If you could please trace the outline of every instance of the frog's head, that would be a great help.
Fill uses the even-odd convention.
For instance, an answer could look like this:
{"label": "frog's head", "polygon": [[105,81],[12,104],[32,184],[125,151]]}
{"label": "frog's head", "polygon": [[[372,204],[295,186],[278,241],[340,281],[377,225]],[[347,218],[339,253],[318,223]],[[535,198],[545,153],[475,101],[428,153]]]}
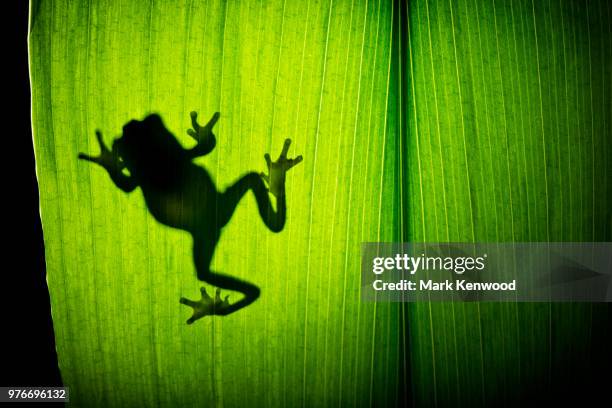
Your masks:
{"label": "frog's head", "polygon": [[164,125],[161,118],[158,114],[151,114],[141,121],[133,120],[127,123],[123,128],[123,132],[122,136],[114,141],[113,145],[113,149],[119,156],[125,166],[130,170],[140,169],[145,170],[157,167],[163,167],[180,157],[180,145],[174,136]]}

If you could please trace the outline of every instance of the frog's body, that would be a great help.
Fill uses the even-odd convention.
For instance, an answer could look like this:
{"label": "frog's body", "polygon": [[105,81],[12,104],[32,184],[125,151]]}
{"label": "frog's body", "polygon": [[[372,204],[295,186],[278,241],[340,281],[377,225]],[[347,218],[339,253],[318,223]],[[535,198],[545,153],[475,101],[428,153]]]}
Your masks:
{"label": "frog's body", "polygon": [[[212,128],[220,116],[217,112],[205,127],[197,125],[197,114],[192,112],[193,129],[187,131],[198,143],[193,149],[184,149],[165,127],[158,115],[150,115],[142,121],[133,120],[124,126],[122,136],[113,142],[112,151],[104,145],[100,132],[97,133],[102,152],[100,156],[94,157],[82,154],[78,157],[99,164],[105,168],[116,185],[125,192],[131,192],[137,187],[141,188],[147,207],[154,218],[162,224],[190,232],[194,243],[194,258],[198,279],[221,288],[243,292],[244,298],[230,305],[227,299],[221,300],[218,290],[215,299],[210,298],[202,288],[202,300],[196,302],[181,298],[181,303],[194,307],[194,314],[188,323],[210,314],[226,315],[250,304],[258,298],[260,292],[257,286],[229,276],[219,274],[210,270],[211,260],[222,229],[229,221],[239,200],[250,190],[254,193],[261,218],[271,231],[278,232],[284,228],[286,208],[284,185],[286,171],[300,162],[303,158],[287,159],[286,155],[291,142],[287,139],[278,162],[271,162],[269,155],[265,155],[269,170],[269,176],[252,173],[247,173],[224,192],[219,192],[209,174],[204,168],[193,163],[194,158],[208,154],[215,148],[216,141]],[[267,189],[262,179],[267,180],[271,193],[277,197],[276,211],[272,207]]]}

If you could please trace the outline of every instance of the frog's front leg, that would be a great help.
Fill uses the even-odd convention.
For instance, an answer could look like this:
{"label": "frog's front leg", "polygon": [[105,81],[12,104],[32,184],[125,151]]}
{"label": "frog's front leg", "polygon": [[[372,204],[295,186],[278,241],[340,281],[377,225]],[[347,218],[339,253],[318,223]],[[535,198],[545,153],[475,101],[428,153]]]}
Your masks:
{"label": "frog's front leg", "polygon": [[204,287],[200,288],[201,294],[201,299],[197,301],[193,301],[182,297],[180,299],[180,303],[193,308],[193,315],[187,320],[187,324],[191,324],[197,320],[208,315],[222,314],[220,313],[229,306],[229,295],[222,300],[220,296],[220,289],[217,289],[214,299],[209,296]]}
{"label": "frog's front leg", "polygon": [[90,161],[99,165],[106,169],[116,186],[125,192],[132,192],[137,186],[137,184],[132,177],[128,176],[123,173],[124,166],[114,145],[112,150],[108,149],[104,142],[102,135],[100,131],[96,131],[97,140],[101,151],[99,156],[93,156],[82,153],[79,153],[78,158],[82,160]]}
{"label": "frog's front leg", "polygon": [[199,125],[197,119],[197,112],[193,110],[190,114],[192,125],[192,129],[187,129],[187,134],[191,136],[197,142],[196,146],[188,151],[188,155],[191,159],[209,154],[213,150],[216,145],[216,138],[213,132],[213,128],[219,119],[220,115],[220,112],[215,112],[207,124],[203,126]]}

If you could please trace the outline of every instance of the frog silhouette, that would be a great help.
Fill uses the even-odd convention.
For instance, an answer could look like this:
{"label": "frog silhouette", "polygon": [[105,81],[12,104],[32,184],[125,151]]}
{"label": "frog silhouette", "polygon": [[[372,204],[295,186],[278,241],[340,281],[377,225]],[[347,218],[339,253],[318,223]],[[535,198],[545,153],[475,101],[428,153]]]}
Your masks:
{"label": "frog silhouette", "polygon": [[[260,295],[260,290],[256,285],[231,276],[212,271],[210,267],[214,252],[224,227],[228,224],[240,200],[250,191],[254,194],[260,216],[266,226],[273,232],[279,232],[284,228],[286,217],[285,179],[287,171],[302,161],[302,155],[292,159],[286,158],[292,140],[286,139],[278,160],[273,162],[268,154],[264,155],[269,174],[248,172],[223,192],[218,191],[211,177],[205,168],[194,163],[193,159],[209,154],[215,148],[217,141],[212,129],[221,116],[217,111],[205,126],[199,126],[196,112],[191,112],[192,129],[186,131],[197,143],[192,149],[185,149],[165,126],[159,114],[151,114],[141,121],[133,120],[124,126],[122,135],[113,141],[111,149],[106,146],[100,131],[95,131],[101,152],[97,157],[79,153],[79,158],[99,165],[105,169],[116,186],[125,192],[129,193],[140,187],[149,212],[160,224],[190,232],[193,239],[193,254],[197,279],[217,287],[215,297],[211,298],[202,286],[201,299],[194,301],[184,298],[179,302],[193,308],[193,315],[187,321],[188,325],[207,315],[228,315],[253,303]],[[228,296],[221,300],[220,289],[236,291],[243,294],[243,298],[231,304]],[[276,209],[272,204],[271,195],[275,197]]]}

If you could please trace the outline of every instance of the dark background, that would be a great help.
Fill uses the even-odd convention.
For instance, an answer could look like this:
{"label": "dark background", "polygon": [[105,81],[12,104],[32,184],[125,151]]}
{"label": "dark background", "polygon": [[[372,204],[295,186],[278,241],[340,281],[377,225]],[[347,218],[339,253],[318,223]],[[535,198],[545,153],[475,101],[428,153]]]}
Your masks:
{"label": "dark background", "polygon": [[3,234],[3,303],[2,311],[4,355],[1,366],[2,375],[1,386],[58,386],[62,384],[57,362],[50,310],[49,296],[45,276],[44,249],[39,209],[31,127],[27,40],[28,24],[28,1],[11,1],[4,4],[3,25],[11,31],[5,37],[3,60],[3,71],[9,70],[5,75],[5,89],[9,88],[9,94],[4,94],[4,105],[8,111],[3,116],[2,155],[4,194],[2,194]]}

